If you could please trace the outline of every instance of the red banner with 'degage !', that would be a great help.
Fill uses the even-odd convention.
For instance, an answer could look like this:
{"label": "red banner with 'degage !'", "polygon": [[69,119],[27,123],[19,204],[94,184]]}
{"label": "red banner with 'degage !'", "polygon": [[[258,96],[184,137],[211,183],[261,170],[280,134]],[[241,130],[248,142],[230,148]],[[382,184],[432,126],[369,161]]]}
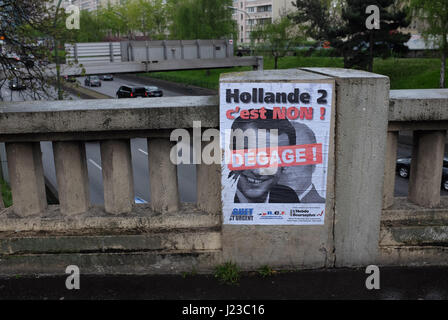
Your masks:
{"label": "red banner with 'degage !'", "polygon": [[304,165],[322,164],[322,144],[318,143],[316,144],[312,144],[266,148],[247,149],[233,150],[227,160],[229,170],[235,171],[242,170],[248,170],[261,168],[278,167],[284,167]]}

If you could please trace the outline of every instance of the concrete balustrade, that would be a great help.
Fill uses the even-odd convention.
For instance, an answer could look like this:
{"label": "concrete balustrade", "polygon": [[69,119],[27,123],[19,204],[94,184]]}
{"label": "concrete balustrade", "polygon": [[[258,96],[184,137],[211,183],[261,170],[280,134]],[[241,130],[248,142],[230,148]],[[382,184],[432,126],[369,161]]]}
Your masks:
{"label": "concrete balustrade", "polygon": [[6,149],[10,183],[14,207],[14,212],[21,217],[25,217],[35,215],[42,215],[47,207],[43,168],[42,165],[42,157],[39,143],[33,142],[22,142],[18,143],[6,143]]}
{"label": "concrete balustrade", "polygon": [[445,143],[446,137],[446,131],[414,131],[414,140],[411,164],[409,188],[409,193],[408,197],[410,201],[421,206],[430,208],[437,207],[440,203],[440,194]]}
{"label": "concrete balustrade", "polygon": [[156,138],[152,139],[148,139],[148,152],[149,170],[150,182],[151,204],[154,211],[164,213],[171,212],[175,212],[179,210],[179,197],[177,175],[177,166],[170,161],[170,151],[174,144],[167,138]]}
{"label": "concrete balustrade", "polygon": [[413,132],[413,143],[409,184],[408,200],[413,203],[424,208],[432,208],[440,206],[440,194],[442,175],[442,169],[448,125],[448,89],[427,89],[425,90],[392,90],[390,94],[387,149],[383,196],[383,209],[390,209],[395,203],[394,190],[396,170],[398,131],[405,130]]}
{"label": "concrete balustrade", "polygon": [[398,132],[388,132],[387,134],[386,157],[385,162],[385,166],[383,198],[383,209],[385,209],[392,206],[394,202],[395,178],[396,164],[397,157],[398,137]]}
{"label": "concrete balustrade", "polygon": [[[0,210],[0,273],[36,272],[60,270],[60,266],[81,261],[89,272],[155,272],[167,273],[192,270],[192,265],[200,270],[212,270],[215,265],[231,259],[244,269],[255,269],[263,265],[281,268],[308,268],[362,266],[369,264],[400,265],[448,264],[448,250],[439,244],[447,242],[448,198],[440,196],[443,151],[448,123],[448,90],[389,90],[389,78],[361,71],[327,68],[312,68],[299,70],[260,71],[228,75],[222,80],[246,82],[335,81],[335,108],[332,114],[326,201],[325,224],[317,226],[222,226],[220,164],[197,163],[197,204],[179,203],[177,168],[170,160],[172,142],[168,139],[172,130],[180,128],[192,130],[194,121],[201,121],[202,129],[219,128],[218,97],[187,97],[141,99],[17,102],[0,104],[0,142],[6,142],[9,177],[13,196],[13,207]],[[147,204],[134,204],[133,176],[130,139],[147,138],[151,201]],[[398,135],[401,130],[414,131],[414,140],[409,197],[394,197]],[[90,206],[84,141],[100,141],[105,206]],[[60,205],[47,205],[40,147],[40,141],[53,141],[53,147]],[[19,259],[1,259],[3,255],[16,255]],[[202,150],[210,144],[202,142]],[[114,250],[114,254],[103,251]]]}
{"label": "concrete balustrade", "polygon": [[104,190],[105,209],[107,213],[118,214],[128,213],[132,211],[132,207],[134,203],[134,189],[132,169],[132,165],[130,145],[130,140],[105,140],[100,142],[101,155],[102,171]]}
{"label": "concrete balustrade", "polygon": [[82,213],[88,211],[90,205],[89,192],[89,185],[84,142],[58,142],[53,142],[53,149],[56,172],[59,199],[61,212],[65,215],[72,215]]}
{"label": "concrete balustrade", "polygon": [[[218,164],[205,164],[202,159],[202,163],[197,165],[197,202],[198,208],[202,209],[203,211],[215,214],[219,214],[221,211],[221,166]],[[207,143],[203,143],[202,150],[208,145],[212,144],[213,142]]]}

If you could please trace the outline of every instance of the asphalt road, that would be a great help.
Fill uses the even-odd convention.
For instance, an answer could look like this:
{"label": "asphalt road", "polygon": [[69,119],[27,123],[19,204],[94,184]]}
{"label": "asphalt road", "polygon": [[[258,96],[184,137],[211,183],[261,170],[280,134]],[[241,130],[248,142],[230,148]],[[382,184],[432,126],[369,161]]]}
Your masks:
{"label": "asphalt road", "polygon": [[[85,86],[84,81],[86,77],[79,77],[75,79],[77,79],[82,87],[85,87],[99,92],[112,97],[116,97],[116,93],[120,87],[124,85],[133,86],[137,85],[148,86],[148,85],[141,82],[131,81],[117,77],[114,77],[114,81],[101,81],[101,87],[93,87]],[[169,97],[183,95],[178,92],[164,87],[159,87],[163,90],[164,96]]]}

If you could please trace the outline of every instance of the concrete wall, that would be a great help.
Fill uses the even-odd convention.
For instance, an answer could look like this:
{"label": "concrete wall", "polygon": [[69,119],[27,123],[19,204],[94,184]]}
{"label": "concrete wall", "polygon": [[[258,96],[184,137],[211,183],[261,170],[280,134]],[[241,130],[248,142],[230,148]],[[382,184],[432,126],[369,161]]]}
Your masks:
{"label": "concrete wall", "polygon": [[227,39],[222,39],[218,40],[164,40],[142,41],[125,41],[121,42],[121,51],[122,61],[150,61],[152,62],[166,60],[179,60],[183,59],[187,60],[196,59],[221,59],[233,57],[233,45]]}
{"label": "concrete wall", "polygon": [[[330,151],[327,185],[326,218],[323,226],[250,226],[222,225],[221,212],[216,205],[219,201],[219,168],[202,165],[198,170],[199,202],[195,205],[166,203],[162,190],[161,203],[130,206],[123,215],[114,215],[110,208],[90,207],[87,212],[70,215],[62,207],[40,205],[40,198],[34,201],[35,207],[16,212],[12,209],[0,210],[0,273],[56,272],[61,265],[81,263],[90,273],[168,273],[193,270],[210,272],[216,264],[231,260],[244,269],[256,269],[264,265],[285,269],[364,266],[370,264],[393,265],[438,265],[447,263],[447,215],[448,199],[435,199],[438,205],[433,208],[417,203],[419,199],[398,199],[388,195],[389,206],[383,209],[383,194],[394,189],[384,185],[386,175],[394,175],[393,141],[397,130],[418,131],[418,138],[448,129],[448,90],[401,90],[389,92],[389,78],[361,71],[330,68],[308,68],[301,70],[256,71],[222,75],[221,82],[270,82],[319,81],[335,83],[335,107],[332,113]],[[134,137],[148,137],[149,145],[167,155],[169,133],[176,128],[191,128],[193,121],[201,120],[203,128],[219,128],[219,103],[217,97],[176,97],[172,98],[102,100],[13,102],[0,105],[0,141],[8,142],[15,167],[13,194],[21,195],[27,201],[31,201],[27,189],[17,187],[22,181],[18,173],[26,171],[29,177],[35,176],[40,163],[33,142],[48,140],[58,141],[110,140],[112,144]],[[437,179],[425,179],[431,172],[428,159],[435,154],[440,158],[442,139],[437,139],[432,148],[421,153],[425,159],[417,168],[422,189],[440,190]],[[164,166],[163,157],[150,157],[152,167],[170,171],[174,177],[174,166]],[[155,172],[158,182],[151,187],[157,188],[167,184],[175,188],[173,179],[165,179],[166,175]],[[121,156],[130,154],[128,148],[115,149]],[[24,155],[33,153],[33,165],[29,164]],[[104,253],[112,249],[118,254]],[[64,151],[64,159],[71,153]],[[70,166],[59,166],[60,171]],[[39,190],[36,182],[34,189]]]}

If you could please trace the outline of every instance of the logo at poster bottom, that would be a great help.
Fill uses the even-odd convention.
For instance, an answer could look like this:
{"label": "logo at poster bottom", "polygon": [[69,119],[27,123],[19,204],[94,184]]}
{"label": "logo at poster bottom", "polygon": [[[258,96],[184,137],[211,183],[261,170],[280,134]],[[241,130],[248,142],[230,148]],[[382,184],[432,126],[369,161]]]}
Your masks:
{"label": "logo at poster bottom", "polygon": [[253,208],[234,208],[232,211],[229,221],[253,221]]}
{"label": "logo at poster bottom", "polygon": [[283,218],[285,215],[285,211],[264,211],[258,214],[260,220],[261,219],[283,219]]}

